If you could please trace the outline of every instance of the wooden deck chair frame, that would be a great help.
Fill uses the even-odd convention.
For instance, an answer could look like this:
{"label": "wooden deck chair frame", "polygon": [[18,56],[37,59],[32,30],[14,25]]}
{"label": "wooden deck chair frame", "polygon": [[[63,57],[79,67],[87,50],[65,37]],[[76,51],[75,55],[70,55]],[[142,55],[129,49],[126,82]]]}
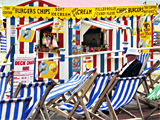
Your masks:
{"label": "wooden deck chair frame", "polygon": [[154,103],[156,102],[149,101],[151,102],[147,101],[147,99],[146,98],[149,93],[150,93],[149,89],[151,88],[153,90],[155,82],[156,83],[160,76],[159,76],[153,81],[151,77],[151,73],[160,65],[160,60],[159,60],[157,61],[156,61],[152,67],[144,74],[146,77],[146,78],[149,78],[150,85],[147,84],[147,79],[145,81],[146,85],[145,83],[145,86],[143,86],[144,88],[144,92],[140,91],[137,91],[138,94],[140,94],[140,97],[138,97],[140,101],[141,102],[145,104],[151,106],[149,105],[153,106],[157,106],[158,105]]}
{"label": "wooden deck chair frame", "polygon": [[[145,91],[143,92],[138,91],[138,92],[140,95],[139,94],[138,98],[140,102],[149,106],[154,107],[150,112],[151,113],[149,113],[143,118],[146,119],[152,115],[154,115],[153,113],[158,109],[160,109],[160,105],[159,100],[154,100],[156,101],[150,100],[146,98],[149,93],[150,93],[149,91],[150,87],[153,91],[154,87],[154,84],[157,83],[157,82],[160,78],[160,74],[154,81],[151,77],[151,73],[160,65],[160,60],[157,60],[154,64],[145,74],[146,77],[150,77],[149,78],[150,85],[146,84],[145,89],[144,87]],[[157,115],[156,113],[155,115]]]}
{"label": "wooden deck chair frame", "polygon": [[[94,118],[103,120],[103,118],[95,114],[88,110],[87,109],[83,100],[83,98],[84,98],[86,94],[94,83],[98,75],[98,73],[95,73],[93,76],[84,83],[83,84],[70,98],[66,101],[66,103],[70,101],[73,97],[76,97],[77,99],[76,103],[75,103],[73,108],[69,113],[69,114],[64,112],[58,108],[57,107],[51,108],[47,108],[50,110],[54,111],[67,118],[68,119],[75,119],[74,114],[75,116],[75,111],[79,105],[80,106],[83,107],[84,112],[87,119],[88,120],[92,119],[91,118],[91,117],[95,117]],[[82,94],[80,95],[77,93],[85,86],[86,86],[86,85],[87,83],[87,87],[86,87],[85,88]],[[118,75],[120,71],[118,71],[112,78],[111,80],[114,81]],[[112,84],[110,81],[108,84]]]}
{"label": "wooden deck chair frame", "polygon": [[[33,115],[28,118],[29,119],[35,119],[39,113],[39,116],[40,114],[41,119],[45,119],[45,117],[42,111],[41,112],[41,108],[43,108],[45,112],[47,119],[49,119],[49,116],[45,106],[44,102],[47,96],[50,91],[56,84],[57,83],[53,80],[51,80],[51,84],[49,85],[48,85],[47,89],[46,89],[44,94],[43,95],[41,99],[37,105],[36,109]],[[22,87],[22,84],[24,84],[20,82],[13,96],[13,98],[16,98],[18,95]]]}
{"label": "wooden deck chair frame", "polygon": [[[119,112],[119,110],[115,111],[114,111],[109,98],[108,95],[115,87],[119,81],[120,80],[119,78],[113,81],[110,81],[110,85],[109,83],[106,88],[104,90],[99,99],[96,103],[96,104],[93,108],[91,112],[95,114],[97,112],[102,116],[106,118],[110,119],[110,118],[99,110],[100,107],[104,101],[106,101],[108,105],[110,115],[112,119],[117,120],[118,120],[118,118],[116,114],[120,113]],[[140,105],[140,103],[137,97],[137,95],[133,96],[135,97],[137,104],[138,107],[142,118],[144,118],[143,115]],[[127,113],[128,114],[132,117],[136,118],[136,116],[131,113],[123,108],[124,106],[120,108],[118,109],[120,109]],[[145,80],[145,78],[142,79],[140,84],[142,84],[143,80]]]}
{"label": "wooden deck chair frame", "polygon": [[[75,89],[77,87],[74,88],[73,89],[69,91],[64,94],[61,95],[57,97],[52,100],[49,101],[49,103],[48,101],[46,105],[49,106],[51,106],[51,103],[54,107],[56,104],[56,106],[61,104],[59,103],[63,101],[64,102],[67,100],[65,96],[67,94],[69,94],[71,96],[72,95],[71,91]],[[95,69],[89,73],[88,76],[89,76],[94,72],[95,72],[97,68],[93,68]],[[86,71],[82,73],[82,75],[86,75],[88,73],[87,69]],[[87,96],[85,96],[85,99],[88,100]],[[83,92],[83,89],[81,89],[81,92]],[[75,99],[73,98],[74,103],[75,101]],[[61,97],[62,97],[62,99],[58,99]],[[74,75],[73,74],[73,76],[74,76]]]}
{"label": "wooden deck chair frame", "polygon": [[[94,78],[95,74],[92,76],[91,76],[82,83],[82,85],[80,85],[80,86],[76,91],[74,94],[70,94],[70,97],[68,99],[64,98],[63,101],[63,102],[67,102],[73,100],[74,102],[75,103],[76,103],[76,99],[75,101],[74,97],[77,92],[82,92],[83,94],[84,90],[81,89],[84,88],[84,85],[85,87],[88,82],[92,82]],[[59,101],[58,102],[56,101],[60,98],[59,97],[62,97],[60,96],[58,97],[56,97],[52,102],[54,104],[50,105],[52,104],[48,104],[46,105],[47,109],[47,110],[57,112],[54,114],[52,114],[50,118],[52,118],[52,116],[56,116],[57,114],[58,112],[59,114],[59,109],[54,108],[57,106],[60,106]],[[88,99],[85,93],[84,95],[83,95],[87,102]],[[61,114],[63,115],[65,116],[65,114]],[[73,116],[72,119],[74,119]],[[65,98],[64,94],[63,95]],[[60,112],[61,113],[61,109]]]}

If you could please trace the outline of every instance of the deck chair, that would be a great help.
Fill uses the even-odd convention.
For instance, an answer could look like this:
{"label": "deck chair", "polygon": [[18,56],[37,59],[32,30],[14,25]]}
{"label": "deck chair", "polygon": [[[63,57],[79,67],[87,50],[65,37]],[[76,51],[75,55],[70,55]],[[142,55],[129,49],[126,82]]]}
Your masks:
{"label": "deck chair", "polygon": [[4,95],[6,91],[7,85],[7,84],[13,75],[14,71],[15,70],[12,70],[8,72],[0,72],[0,100],[4,98]]}
{"label": "deck chair", "polygon": [[[118,120],[118,118],[115,111],[116,110],[120,109],[126,112],[133,117],[137,117],[136,116],[132,114],[128,111],[126,111],[123,107],[131,102],[133,99],[135,97],[137,101],[137,104],[139,108],[141,116],[143,119],[143,114],[140,106],[139,101],[137,98],[136,93],[139,86],[145,78],[144,76],[139,76],[135,77],[129,77],[119,78],[114,81],[114,82],[111,86],[107,86],[102,93],[92,110],[93,114],[94,113],[98,112],[100,114],[104,117],[109,118],[109,117],[102,113],[102,110],[109,111],[111,118],[115,120]],[[110,92],[116,85],[116,88],[112,97],[111,100],[109,99],[108,95]]]}
{"label": "deck chair", "polygon": [[[53,111],[55,110],[58,113],[62,115],[68,119],[75,119],[74,116],[74,115],[79,114],[85,114],[88,120],[91,119],[91,116],[95,117],[97,119],[103,119],[102,117],[95,115],[97,114],[93,114],[88,110],[93,107],[92,106],[99,98],[103,90],[106,86],[108,84],[112,84],[112,83],[108,81],[113,80],[117,77],[120,71],[118,69],[117,71],[104,73],[95,73],[90,79],[88,83],[86,82],[84,82],[80,88],[69,98],[67,100],[65,103],[58,107],[58,106],[54,108],[48,108]],[[85,105],[85,103],[84,99],[83,99],[89,90],[91,88],[92,88],[91,94],[90,95],[89,100]],[[71,97],[76,97],[77,99],[76,103],[71,105],[70,100],[73,98]],[[80,95],[79,96],[79,92],[84,86],[85,88],[82,94]],[[69,113],[65,113],[65,112],[61,110],[65,110],[70,111]],[[113,78],[112,76],[113,74]],[[87,87],[86,85],[87,83]]]}
{"label": "deck chair", "polygon": [[146,98],[147,98],[147,101],[151,102],[151,101],[155,103],[157,105],[143,118],[147,119],[151,116],[160,115],[158,114],[154,114],[154,112],[158,109],[160,109],[160,83],[157,85],[156,86]]}
{"label": "deck chair", "polygon": [[[76,73],[75,75],[71,77],[68,81],[64,83],[54,87],[50,92],[47,97],[45,101],[47,105],[53,104],[58,100],[60,99],[61,100],[65,101],[66,99],[67,98],[75,92],[86,79],[88,79],[91,74],[96,71],[96,68],[92,68],[94,69],[91,69],[87,71],[86,71],[81,75]],[[63,98],[60,98],[61,97]]]}
{"label": "deck chair", "polygon": [[0,119],[3,120],[25,120],[25,111],[27,106],[31,99],[31,97],[27,97],[23,98],[18,98],[8,99],[4,100],[6,99],[1,99],[0,102]]}
{"label": "deck chair", "polygon": [[[160,109],[160,104],[159,102],[160,98],[160,94],[159,96],[160,91],[159,89],[160,83],[155,86],[157,87],[154,87],[154,84],[157,83],[157,82],[160,78],[160,74],[153,82],[153,79],[151,77],[151,73],[152,73],[158,69],[159,69],[160,65],[159,67],[160,63],[160,60],[156,61],[152,67],[143,73],[147,78],[149,77],[150,84],[146,84],[145,91],[143,92],[138,92],[139,94],[138,98],[140,102],[144,104],[152,107],[152,109],[154,106],[154,109],[143,118],[146,119],[152,115],[153,116],[154,114],[153,113],[158,109]],[[151,89],[151,93],[150,91]]]}
{"label": "deck chair", "polygon": [[154,65],[146,69],[141,73],[144,74],[149,78],[150,83],[149,88],[151,88],[153,91],[154,88],[154,86],[157,82],[159,85],[160,82],[158,81],[160,78],[160,74],[157,78],[153,79],[151,76],[151,74],[155,71],[159,70],[160,68],[160,60],[157,60],[154,64]]}
{"label": "deck chair", "polygon": [[145,68],[148,60],[151,54],[150,52],[148,53],[140,53],[140,54],[137,59],[142,63],[142,66],[139,72],[139,75],[141,75],[144,70],[145,69],[147,68]]}
{"label": "deck chair", "polygon": [[[27,97],[31,96],[32,98],[32,99],[29,104],[26,110],[25,115],[25,119],[30,119],[28,118],[34,119],[36,118],[39,113],[40,113],[40,117],[43,119],[45,118],[44,114],[41,112],[41,108],[44,108],[45,110],[44,104],[45,106],[44,102],[47,96],[50,91],[56,84],[57,83],[52,80],[51,81],[43,82],[26,83],[19,83],[19,84],[13,96],[13,98],[22,97]],[[48,117],[47,115],[46,113],[46,117]]]}

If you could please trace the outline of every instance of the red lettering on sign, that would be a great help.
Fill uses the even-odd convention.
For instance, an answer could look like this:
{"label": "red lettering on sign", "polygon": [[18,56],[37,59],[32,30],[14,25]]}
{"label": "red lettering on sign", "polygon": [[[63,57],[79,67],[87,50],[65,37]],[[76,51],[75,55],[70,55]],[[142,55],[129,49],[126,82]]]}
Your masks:
{"label": "red lettering on sign", "polygon": [[29,66],[25,67],[23,67],[23,70],[29,70]]}

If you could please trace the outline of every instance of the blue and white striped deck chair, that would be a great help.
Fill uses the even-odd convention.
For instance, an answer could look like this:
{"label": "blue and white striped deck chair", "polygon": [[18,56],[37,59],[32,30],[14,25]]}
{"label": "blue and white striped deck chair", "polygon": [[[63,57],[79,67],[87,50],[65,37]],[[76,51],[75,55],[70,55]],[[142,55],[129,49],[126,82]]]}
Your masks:
{"label": "blue and white striped deck chair", "polygon": [[[15,92],[13,98],[17,97],[27,97],[31,96],[32,98],[26,110],[26,114],[25,112],[26,118],[28,117],[32,117],[30,118],[34,119],[36,118],[38,113],[39,113],[41,108],[44,107],[44,102],[47,96],[50,91],[56,84],[53,80],[49,81],[43,82],[25,83],[19,83],[18,87]],[[36,110],[34,113],[33,111],[36,109]],[[48,117],[47,115],[46,117]],[[18,95],[19,93],[19,96]]]}
{"label": "blue and white striped deck chair", "polygon": [[12,76],[14,72],[12,69],[11,71],[7,72],[0,72],[0,100],[4,98],[4,95],[6,91],[7,85],[7,84]]}
{"label": "blue and white striped deck chair", "polygon": [[6,37],[5,36],[1,36],[0,39],[0,50],[1,52],[6,51],[7,46],[6,43]]}
{"label": "blue and white striped deck chair", "polygon": [[[71,77],[68,81],[64,83],[54,87],[50,92],[47,97],[45,103],[46,101],[47,106],[48,105],[52,103],[57,100],[62,96],[63,101],[64,101],[77,90],[86,79],[88,79],[91,74],[96,71],[96,68],[92,68],[94,69],[91,69],[87,71],[86,71],[81,75],[76,73],[75,75]],[[68,92],[69,92],[67,95],[63,95]]]}
{"label": "blue and white striped deck chair", "polygon": [[6,100],[4,99],[0,100],[0,120],[25,120],[25,111],[29,101],[31,100],[31,97],[28,97],[24,98],[20,98],[6,99]]}
{"label": "blue and white striped deck chair", "polygon": [[[77,102],[75,104],[65,103],[60,106],[61,107],[55,108],[57,112],[58,111],[61,111],[61,109],[64,110],[71,111],[67,116],[63,114],[65,117],[70,118],[71,118],[74,113],[81,114],[85,114],[87,118],[87,119],[91,119],[91,116],[93,116],[97,118],[98,119],[104,119],[102,118],[101,117],[96,115],[97,114],[92,114],[90,117],[89,113],[89,109],[92,108],[93,104],[99,99],[99,97],[108,83],[111,78],[111,76],[114,80],[119,73],[119,71],[113,71],[115,72],[99,73],[100,74],[96,73],[95,73],[89,82],[90,83],[86,85],[88,86],[84,89],[84,91],[81,96],[80,95],[77,99]],[[85,94],[90,91],[88,90],[91,88],[92,84],[94,84],[90,93],[89,100],[86,105],[85,103],[84,105],[84,103],[83,99]],[[78,93],[74,93],[76,94],[74,95],[78,95]],[[82,105],[82,107],[79,107],[79,105]],[[113,78],[112,76],[113,74],[114,76]],[[78,92],[80,90],[76,91]],[[62,112],[58,112],[60,113]]]}
{"label": "blue and white striped deck chair", "polygon": [[[146,78],[143,76],[139,76],[135,77],[130,77],[120,78],[116,79],[116,80],[112,87],[110,85],[111,89],[116,85],[116,88],[110,101],[107,93],[106,96],[103,93],[101,97],[103,98],[106,97],[106,100],[108,102],[104,102],[101,98],[96,102],[96,104],[92,110],[93,113],[97,112],[98,110],[102,110],[109,111],[111,116],[114,117],[111,119],[118,120],[117,116],[115,112],[115,110],[116,110],[124,106],[128,104],[132,101],[135,96],[139,86],[143,78],[144,79]],[[143,116],[142,112],[140,108],[140,105],[138,104],[138,106],[140,110],[141,117],[143,118]],[[129,114],[132,116],[134,116],[131,113]],[[110,92],[109,88],[107,91]],[[139,101],[137,102],[138,103],[139,103]],[[117,83],[117,85],[115,84]]]}
{"label": "blue and white striped deck chair", "polygon": [[62,96],[60,95],[63,95],[69,91],[72,90],[79,85],[81,85],[88,77],[89,79],[89,76],[77,74],[77,72],[75,75],[70,78],[67,82],[56,86],[51,90],[47,97],[45,101],[46,103],[47,104],[52,103],[54,99],[60,99],[58,98]]}
{"label": "blue and white striped deck chair", "polygon": [[142,66],[139,72],[139,75],[141,75],[143,70],[147,68],[147,66],[146,65],[149,58],[151,54],[150,52],[146,53],[140,53],[140,54],[137,59],[142,63]]}

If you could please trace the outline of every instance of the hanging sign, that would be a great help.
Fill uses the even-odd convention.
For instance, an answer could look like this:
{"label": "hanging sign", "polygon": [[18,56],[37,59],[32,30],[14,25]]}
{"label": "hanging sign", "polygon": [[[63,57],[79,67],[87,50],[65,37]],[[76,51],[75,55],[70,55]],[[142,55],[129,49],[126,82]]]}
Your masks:
{"label": "hanging sign", "polygon": [[15,54],[14,59],[14,74],[13,87],[13,91],[15,91],[19,83],[20,82],[24,83],[28,83],[33,82],[34,76],[34,64],[35,54]]}
{"label": "hanging sign", "polygon": [[52,33],[64,33],[64,29],[63,28],[64,24],[62,20],[55,18],[54,17],[54,22],[52,28]]}
{"label": "hanging sign", "polygon": [[34,39],[35,31],[33,30],[20,30],[20,32],[18,42],[33,42],[34,41],[33,37]]}
{"label": "hanging sign", "polygon": [[107,18],[111,17],[113,18],[118,16],[125,11],[127,11],[122,15],[126,17],[135,16],[143,16],[146,14],[152,15],[156,15],[157,13],[157,6],[155,5],[140,5],[138,6],[118,6],[106,7],[108,6],[100,7],[40,7],[22,6],[3,6],[3,16],[5,17],[9,16],[10,17],[23,17],[30,18],[28,17],[35,18],[41,18],[39,17],[46,18],[51,18],[55,17],[57,18],[64,19],[64,18],[68,19],[72,18],[73,19],[78,18],[76,19],[87,18],[102,18],[100,17],[104,18],[107,17]]}
{"label": "hanging sign", "polygon": [[[147,21],[143,23],[143,31],[141,27],[139,31],[140,40],[138,46],[139,44],[139,48],[142,48],[151,47],[151,42],[152,32],[151,21]],[[147,53],[150,51],[148,50],[143,50],[143,53]]]}
{"label": "hanging sign", "polygon": [[44,60],[39,66],[40,78],[48,78],[53,79],[56,75],[58,72],[58,67],[56,61],[50,61]]}

